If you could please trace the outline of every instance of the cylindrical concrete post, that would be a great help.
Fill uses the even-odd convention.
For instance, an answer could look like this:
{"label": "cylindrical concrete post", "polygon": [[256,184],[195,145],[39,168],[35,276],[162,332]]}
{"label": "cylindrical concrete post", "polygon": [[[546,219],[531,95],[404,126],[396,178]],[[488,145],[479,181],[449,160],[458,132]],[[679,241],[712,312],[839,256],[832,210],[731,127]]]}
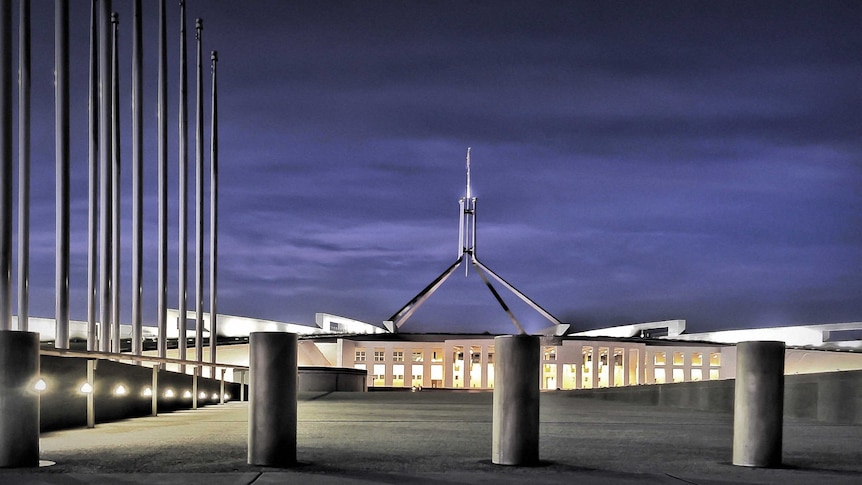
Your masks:
{"label": "cylindrical concrete post", "polygon": [[249,411],[248,464],[281,467],[296,465],[297,391],[297,335],[289,333],[267,332],[252,332],[250,336],[249,354],[250,372]]}
{"label": "cylindrical concrete post", "polygon": [[527,335],[498,336],[494,340],[495,350],[493,409],[492,463],[500,465],[531,466],[539,462],[539,382],[540,348],[539,337]]}
{"label": "cylindrical concrete post", "polygon": [[764,467],[776,467],[782,464],[782,441],[785,345],[779,341],[754,341],[737,343],[736,375],[734,405],[733,464],[739,466]]}
{"label": "cylindrical concrete post", "polygon": [[34,386],[39,378],[40,367],[39,352],[39,334],[34,332],[8,331],[0,331],[0,467],[39,467],[40,399]]}

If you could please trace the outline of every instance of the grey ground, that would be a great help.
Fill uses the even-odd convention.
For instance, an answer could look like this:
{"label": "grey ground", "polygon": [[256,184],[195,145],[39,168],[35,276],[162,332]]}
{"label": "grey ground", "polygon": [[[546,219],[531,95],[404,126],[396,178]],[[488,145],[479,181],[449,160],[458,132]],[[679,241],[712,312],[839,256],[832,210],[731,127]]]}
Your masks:
{"label": "grey ground", "polygon": [[571,483],[574,479],[584,483],[734,484],[739,483],[862,483],[862,426],[835,426],[808,420],[784,419],[784,468],[764,469],[731,466],[732,419],[730,415],[575,398],[564,392],[541,395],[540,466],[527,468],[491,465],[491,393],[425,391],[416,393],[390,392],[317,394],[301,396],[298,408],[298,467],[282,469],[247,465],[247,403],[236,403],[99,425],[94,429],[78,429],[46,433],[41,437],[41,458],[57,464],[36,469],[0,469],[0,483],[21,484],[270,484],[296,481],[303,483]]}

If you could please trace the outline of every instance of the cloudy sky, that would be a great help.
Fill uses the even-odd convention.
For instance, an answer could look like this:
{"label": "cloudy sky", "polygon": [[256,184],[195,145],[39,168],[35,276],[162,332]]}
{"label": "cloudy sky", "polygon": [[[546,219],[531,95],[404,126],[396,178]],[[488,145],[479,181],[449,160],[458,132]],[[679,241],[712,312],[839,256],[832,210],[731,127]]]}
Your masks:
{"label": "cloudy sky", "polygon": [[[287,2],[188,1],[190,91],[194,100],[194,17],[204,18],[204,52],[219,50],[220,198],[220,313],[312,324],[315,312],[328,312],[380,324],[456,260],[458,239],[458,199],[464,195],[465,149],[472,146],[473,190],[478,199],[478,258],[574,329],[665,319],[686,319],[690,330],[862,320],[862,6],[855,1],[501,2]],[[31,315],[53,317],[53,9],[38,7],[33,13],[33,207]],[[87,7],[72,1],[73,213],[72,319],[86,319]],[[405,331],[511,331],[515,329],[475,273],[454,275],[401,329]],[[145,2],[146,240],[145,321],[156,324],[156,2]],[[177,302],[177,154],[178,6],[169,0],[171,168],[170,307]],[[120,14],[123,92],[129,91],[131,1],[113,1]],[[124,204],[124,322],[129,321],[130,200]],[[502,295],[528,330],[542,329],[548,322],[500,288]],[[123,119],[124,195],[131,195],[129,113]]]}

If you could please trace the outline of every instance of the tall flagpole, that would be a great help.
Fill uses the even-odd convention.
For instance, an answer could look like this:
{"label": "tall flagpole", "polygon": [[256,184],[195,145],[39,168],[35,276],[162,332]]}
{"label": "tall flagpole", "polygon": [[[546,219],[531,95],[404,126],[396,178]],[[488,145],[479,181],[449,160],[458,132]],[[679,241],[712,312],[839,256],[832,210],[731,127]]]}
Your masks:
{"label": "tall flagpole", "polygon": [[[184,0],[180,0],[180,91],[179,114],[179,230],[178,253],[179,257],[178,272],[178,328],[179,332],[178,343],[178,359],[186,360],[187,330],[187,251],[188,230],[187,211],[188,200],[187,187],[188,144],[187,121],[187,56],[185,26],[186,21]],[[180,371],[185,373],[185,365],[180,365]]]}
{"label": "tall flagpole", "polygon": [[69,127],[70,122],[69,109],[69,9],[68,0],[56,0],[55,7],[55,141],[56,146],[55,173],[55,207],[56,211],[55,226],[55,348],[69,348],[69,284],[70,262],[70,166]]}
{"label": "tall flagpole", "polygon": [[11,284],[12,249],[13,213],[13,188],[12,117],[13,106],[12,97],[12,41],[11,2],[3,0],[0,4],[0,330],[12,330],[12,307]]}
{"label": "tall flagpole", "polygon": [[29,330],[29,281],[30,209],[30,141],[31,85],[31,56],[30,35],[31,31],[30,12],[30,0],[20,0],[19,35],[19,141],[18,236],[18,329],[24,331]]}
{"label": "tall flagpole", "polygon": [[[209,305],[210,311],[210,360],[212,364],[216,363],[217,333],[217,277],[218,209],[218,151],[217,98],[217,73],[216,69],[218,57],[217,51],[212,51],[211,56],[212,85],[211,94],[211,136],[210,189],[210,276],[209,280],[210,288],[209,293],[210,301]],[[211,377],[216,378],[214,365],[211,370]]]}
{"label": "tall flagpole", "polygon": [[195,256],[195,285],[196,289],[195,293],[196,315],[195,340],[196,362],[203,362],[203,280],[204,242],[203,238],[204,224],[203,212],[204,208],[204,157],[203,108],[202,53],[201,45],[202,41],[202,19],[198,18],[196,22],[196,52],[197,56],[196,75],[196,166],[195,170],[196,180],[195,199],[196,197],[195,228],[196,249]]}
{"label": "tall flagpole", "polygon": [[98,15],[97,0],[91,0],[91,10],[89,74],[89,110],[88,123],[89,127],[88,180],[88,231],[87,296],[87,350],[93,351],[97,350],[96,340],[97,330],[97,313],[98,243],[98,170],[99,139],[98,104],[99,93],[98,88]]}
{"label": "tall flagpole", "polygon": [[167,135],[168,131],[167,114],[167,42],[166,11],[165,0],[159,0],[159,7],[158,101],[158,250],[157,303],[157,351],[159,357],[166,358],[167,339],[167,273],[168,263],[167,259],[168,247],[168,196],[167,192],[168,174],[168,149]]}
{"label": "tall flagpole", "polygon": [[112,72],[111,76],[112,80],[111,86],[112,94],[111,113],[112,121],[111,152],[112,156],[111,171],[111,201],[112,207],[111,212],[113,220],[111,227],[112,250],[111,277],[112,316],[111,321],[111,348],[113,352],[120,353],[120,262],[121,258],[120,251],[121,247],[120,240],[120,189],[121,183],[120,128],[119,95],[118,26],[119,21],[117,12],[112,12],[111,17],[112,36],[111,41],[112,56],[111,67]]}
{"label": "tall flagpole", "polygon": [[100,0],[99,5],[99,30],[98,34],[99,48],[99,163],[100,195],[99,199],[100,221],[99,227],[100,319],[99,346],[101,351],[110,352],[110,332],[112,317],[111,268],[112,256],[111,241],[111,200],[110,196],[111,180],[112,143],[111,130],[111,115],[112,105],[111,101],[110,22],[111,0]]}
{"label": "tall flagpole", "polygon": [[143,173],[142,166],[143,154],[142,67],[142,14],[141,0],[133,0],[132,87],[132,190],[133,194],[132,201],[132,278],[131,321],[132,331],[131,340],[132,354],[141,355],[142,351],[142,311],[141,302],[143,289],[142,280],[143,258],[142,254],[143,238],[142,222],[143,216]]}

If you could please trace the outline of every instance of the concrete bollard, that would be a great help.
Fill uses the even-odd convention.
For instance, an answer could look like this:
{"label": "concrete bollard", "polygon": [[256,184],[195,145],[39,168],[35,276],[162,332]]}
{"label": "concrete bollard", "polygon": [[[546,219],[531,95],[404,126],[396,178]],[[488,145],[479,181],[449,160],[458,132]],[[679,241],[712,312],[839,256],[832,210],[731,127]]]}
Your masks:
{"label": "concrete bollard", "polygon": [[769,341],[754,341],[737,343],[736,375],[734,405],[733,449],[733,464],[739,466],[762,467],[779,467],[782,463],[782,441],[785,346],[783,342]]}
{"label": "concrete bollard", "polygon": [[39,334],[34,332],[14,331],[0,331],[0,467],[39,467],[40,400],[38,392],[34,387],[39,378],[40,371]]}
{"label": "concrete bollard", "polygon": [[540,345],[539,337],[527,335],[513,335],[495,337],[495,357],[493,406],[492,463],[500,465],[528,466],[539,464],[539,391]]}
{"label": "concrete bollard", "polygon": [[248,464],[277,467],[288,467],[296,464],[297,390],[297,335],[289,333],[267,332],[254,332],[250,334],[249,345],[249,418]]}

